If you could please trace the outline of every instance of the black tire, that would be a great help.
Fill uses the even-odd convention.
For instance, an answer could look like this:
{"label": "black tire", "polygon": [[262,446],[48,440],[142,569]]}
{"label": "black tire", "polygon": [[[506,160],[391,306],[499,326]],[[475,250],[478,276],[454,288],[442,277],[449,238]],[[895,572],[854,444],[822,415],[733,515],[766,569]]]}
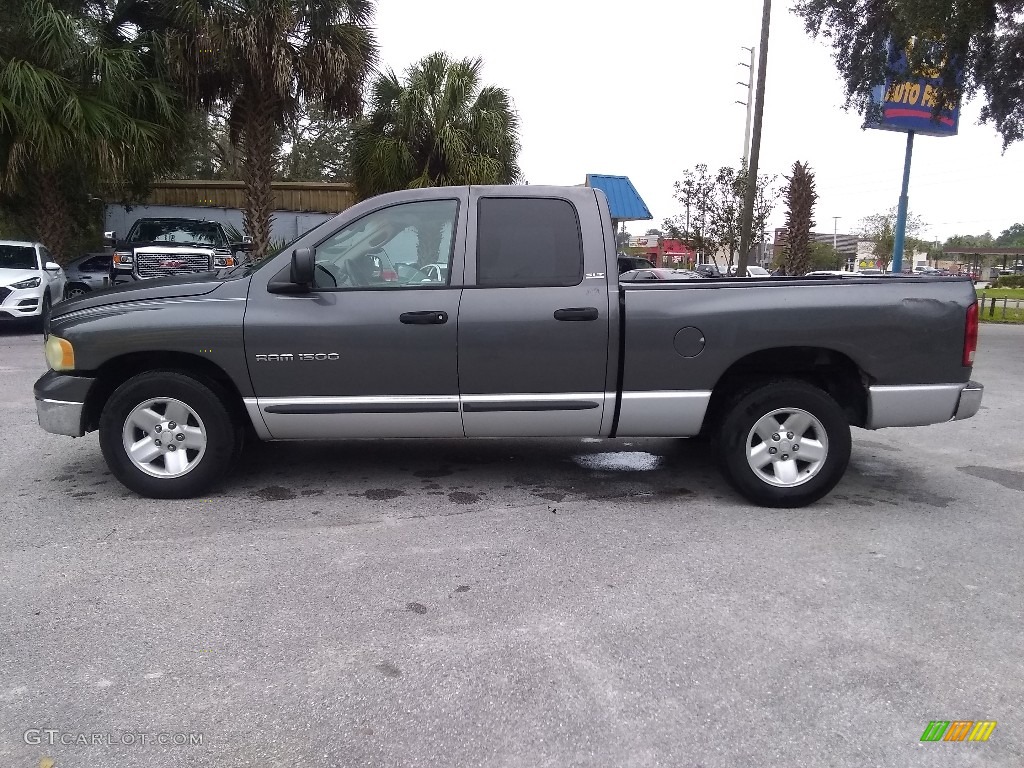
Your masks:
{"label": "black tire", "polygon": [[[739,393],[726,407],[715,438],[716,450],[723,473],[736,490],[749,500],[761,506],[795,508],[813,503],[831,491],[843,476],[849,461],[851,446],[850,428],[844,413],[834,399],[822,390],[804,381],[792,379],[780,379],[760,383]],[[786,409],[805,412],[814,419],[807,430],[789,440],[788,432],[774,432],[767,436],[765,452],[775,449],[771,463],[760,471],[754,469],[748,459],[748,451],[757,449],[762,440],[752,432],[759,421],[780,410],[777,420],[787,418]],[[788,466],[795,468],[795,475],[779,477],[776,462],[790,457]],[[805,448],[804,454],[791,453],[794,440]],[[824,453],[820,462],[804,461],[802,457]],[[779,437],[778,444],[773,438],[776,433]]]}
{"label": "black tire", "polygon": [[[201,495],[226,477],[241,451],[242,443],[241,430],[232,419],[223,394],[215,384],[173,371],[153,371],[134,376],[117,388],[104,405],[99,422],[99,436],[101,448],[108,467],[120,482],[140,495],[152,498],[187,498]],[[141,470],[128,455],[123,438],[126,421],[135,408],[150,399],[172,398],[181,402],[199,416],[205,431],[205,450],[191,459],[196,464],[176,477],[158,477]]]}
{"label": "black tire", "polygon": [[66,300],[75,298],[86,295],[91,289],[86,285],[79,283],[67,284],[64,290],[64,299]]}

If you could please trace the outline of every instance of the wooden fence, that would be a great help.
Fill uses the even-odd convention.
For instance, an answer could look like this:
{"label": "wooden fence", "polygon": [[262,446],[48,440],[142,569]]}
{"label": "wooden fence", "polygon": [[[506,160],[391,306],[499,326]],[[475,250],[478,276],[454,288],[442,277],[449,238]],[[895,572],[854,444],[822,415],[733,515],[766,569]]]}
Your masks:
{"label": "wooden fence", "polygon": [[[153,183],[149,197],[139,203],[150,205],[190,206],[244,209],[244,183],[239,181],[174,180]],[[337,213],[353,205],[356,200],[353,185],[345,183],[317,182],[272,182],[272,189],[274,197],[273,210],[283,211]]]}

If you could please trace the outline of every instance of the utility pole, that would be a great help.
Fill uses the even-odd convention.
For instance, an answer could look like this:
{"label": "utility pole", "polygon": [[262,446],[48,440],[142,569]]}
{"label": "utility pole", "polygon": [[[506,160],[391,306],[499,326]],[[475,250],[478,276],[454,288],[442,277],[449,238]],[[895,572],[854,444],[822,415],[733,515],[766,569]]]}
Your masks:
{"label": "utility pole", "polygon": [[834,228],[833,249],[838,252],[837,243],[837,224],[839,219],[843,217],[840,216],[833,216],[834,222]]}
{"label": "utility pole", "polygon": [[771,8],[771,0],[763,0],[763,7],[758,71],[753,120],[753,130],[745,198],[741,221],[741,237],[740,250],[736,273],[740,277],[745,276],[749,255],[754,204],[755,200],[762,128]]}
{"label": "utility pole", "polygon": [[747,88],[747,97],[746,101],[736,100],[736,103],[746,106],[746,119],[744,140],[742,157],[745,167],[749,161],[750,139],[752,110],[754,98],[754,58],[755,48],[751,47],[741,46],[742,49],[749,51],[750,57],[750,63],[740,62],[737,65],[747,67],[749,71],[748,79],[747,83],[737,81],[737,84]]}

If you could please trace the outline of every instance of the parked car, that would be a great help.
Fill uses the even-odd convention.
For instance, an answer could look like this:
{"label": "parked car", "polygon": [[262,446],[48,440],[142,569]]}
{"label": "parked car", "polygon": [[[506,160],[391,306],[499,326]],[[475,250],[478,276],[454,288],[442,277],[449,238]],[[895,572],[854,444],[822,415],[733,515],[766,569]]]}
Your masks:
{"label": "parked car", "polygon": [[630,282],[642,281],[675,280],[704,279],[703,275],[691,270],[663,268],[632,270],[624,273],[619,276],[619,281]]}
{"label": "parked car", "polygon": [[0,317],[13,318],[25,318],[40,317],[44,319],[49,315],[51,306],[63,300],[66,281],[65,273],[42,243],[24,241],[0,240]]}
{"label": "parked car", "polygon": [[[245,251],[250,247],[248,243],[231,243],[223,226],[219,222],[184,218],[141,218],[134,223],[123,241],[115,242],[111,263],[110,282],[115,284],[148,278],[197,273],[236,266],[236,253]],[[116,233],[110,233],[109,240],[116,241]]]}
{"label": "parked car", "polygon": [[698,264],[694,267],[694,271],[707,278],[719,278],[724,276],[715,264],[708,263],[706,264]]}
{"label": "parked car", "polygon": [[[399,437],[642,437],[711,435],[721,470],[739,492],[757,504],[796,508],[823,497],[841,480],[851,453],[851,425],[868,428],[921,425],[971,417],[981,406],[982,386],[970,380],[977,341],[978,303],[971,282],[927,277],[822,281],[666,280],[656,287],[617,280],[616,253],[606,245],[612,225],[605,193],[589,187],[471,186],[404,190],[364,200],[299,238],[287,251],[231,271],[145,281],[83,297],[53,311],[45,355],[51,369],[34,384],[38,423],[49,432],[78,436],[96,429],[108,468],[125,486],[146,497],[173,498],[199,495],[228,477],[247,433],[269,440]],[[366,257],[383,248],[399,263],[416,261],[417,232],[445,233],[438,250],[452,277],[448,286],[369,281]],[[357,283],[342,285],[336,277],[358,261]]]}
{"label": "parked car", "polygon": [[107,287],[111,284],[110,279],[110,273],[112,266],[112,256],[108,253],[91,253],[79,257],[71,261],[65,269],[67,284],[65,291],[65,298],[75,298],[84,294]]}
{"label": "parked car", "polygon": [[655,267],[654,263],[645,258],[625,255],[626,254],[618,254],[617,259],[618,273],[621,274],[628,271],[639,269],[649,269]]}
{"label": "parked car", "polygon": [[[746,276],[759,278],[772,276],[769,271],[759,266],[753,265],[748,265],[746,269]],[[728,268],[728,274],[730,277],[734,277],[739,269],[734,265]]]}
{"label": "parked car", "polygon": [[812,277],[856,277],[858,273],[839,270],[818,270],[807,273],[805,276]]}

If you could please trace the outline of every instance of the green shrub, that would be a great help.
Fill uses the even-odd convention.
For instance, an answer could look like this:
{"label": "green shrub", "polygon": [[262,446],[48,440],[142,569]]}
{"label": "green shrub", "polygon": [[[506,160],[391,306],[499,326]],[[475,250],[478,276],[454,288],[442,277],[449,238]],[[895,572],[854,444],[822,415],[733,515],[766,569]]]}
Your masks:
{"label": "green shrub", "polygon": [[1006,275],[998,277],[993,287],[1000,288],[1024,288],[1024,275]]}

